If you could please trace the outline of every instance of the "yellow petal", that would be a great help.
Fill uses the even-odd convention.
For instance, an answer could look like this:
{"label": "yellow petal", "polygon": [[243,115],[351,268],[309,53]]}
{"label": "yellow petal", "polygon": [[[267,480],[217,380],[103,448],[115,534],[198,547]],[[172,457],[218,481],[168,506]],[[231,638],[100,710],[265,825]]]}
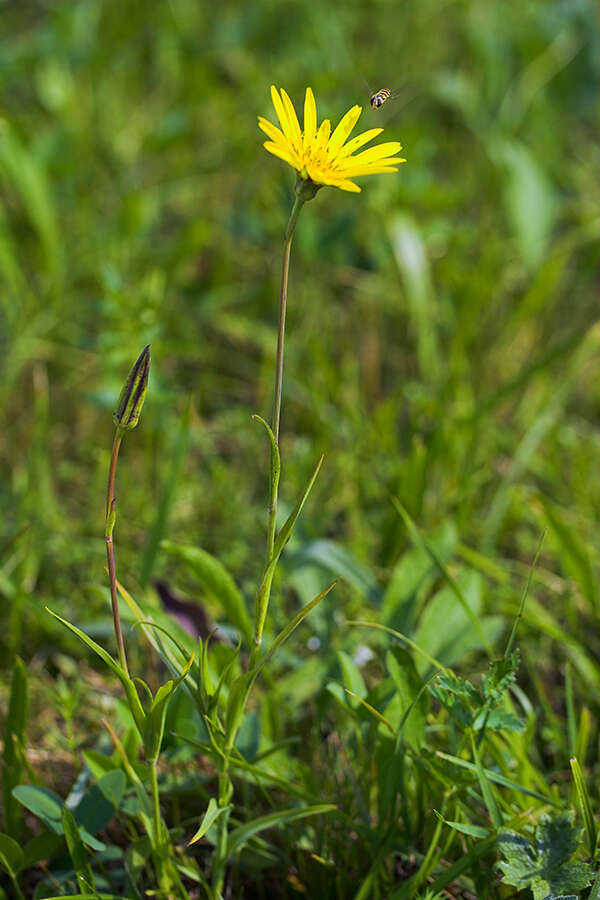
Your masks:
{"label": "yellow petal", "polygon": [[397,165],[404,161],[400,159],[384,159],[382,160],[376,160],[365,163],[360,162],[356,163],[351,160],[345,161],[339,167],[340,172],[351,177],[358,173],[363,174],[368,174],[376,171],[380,171],[384,169],[390,171],[397,171]]}
{"label": "yellow petal", "polygon": [[331,132],[331,124],[329,119],[324,119],[320,126],[315,141],[315,151],[318,152],[324,150],[329,140]]}
{"label": "yellow petal", "polygon": [[336,185],[338,187],[343,190],[356,193],[361,192],[361,188],[353,182],[348,180],[346,180]]}
{"label": "yellow petal", "polygon": [[380,134],[384,130],[381,128],[375,128],[370,130],[369,130],[347,142],[340,150],[338,154],[338,158],[343,158],[349,155],[359,148],[373,139]]}
{"label": "yellow petal", "polygon": [[329,152],[331,158],[342,145],[353,129],[357,121],[361,114],[362,110],[360,106],[356,105],[349,110],[343,117],[331,136],[329,143]]}
{"label": "yellow petal", "polygon": [[341,172],[346,178],[351,178],[362,177],[368,175],[382,174],[389,173],[394,173],[398,171],[398,169],[394,167],[376,167],[376,168],[352,170]]}
{"label": "yellow petal", "polygon": [[317,119],[317,113],[314,95],[311,88],[307,86],[305,95],[304,114],[304,148],[305,152],[309,151],[315,138]]}
{"label": "yellow petal", "polygon": [[258,117],[259,128],[273,140],[286,145],[287,142],[283,132],[270,122],[262,117]]}
{"label": "yellow petal", "polygon": [[293,138],[292,131],[285,108],[276,88],[272,84],[271,89],[271,99],[280,123],[282,131],[288,140],[293,144]]}
{"label": "yellow petal", "polygon": [[297,116],[293,105],[288,95],[284,89],[281,89],[281,95],[288,119],[293,138],[294,147],[299,151],[302,145],[301,136],[301,131]]}
{"label": "yellow petal", "polygon": [[299,170],[300,166],[299,161],[296,154],[278,144],[267,141],[263,145],[267,151],[280,158],[291,165],[295,169]]}
{"label": "yellow petal", "polygon": [[365,150],[353,157],[353,160],[363,162],[373,159],[380,159],[387,156],[392,157],[403,147],[397,142],[389,142],[387,143],[383,143],[371,148]]}

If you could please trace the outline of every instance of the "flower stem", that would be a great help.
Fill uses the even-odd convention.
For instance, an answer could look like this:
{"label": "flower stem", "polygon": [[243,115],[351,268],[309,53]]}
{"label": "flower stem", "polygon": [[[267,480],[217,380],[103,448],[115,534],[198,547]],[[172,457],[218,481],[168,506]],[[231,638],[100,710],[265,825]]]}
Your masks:
{"label": "flower stem", "polygon": [[148,768],[152,801],[154,838],[155,848],[160,852],[161,846],[163,842],[162,837],[162,825],[160,812],[159,793],[156,763],[155,760],[149,762]]}
{"label": "flower stem", "polygon": [[[225,812],[219,819],[217,823],[217,839],[212,862],[212,888],[214,898],[218,898],[222,895],[228,859],[227,855],[228,825],[229,813]],[[218,808],[226,808],[234,791],[229,775],[229,759],[227,754],[220,764],[218,776]]]}
{"label": "flower stem", "polygon": [[292,239],[299,214],[305,200],[302,196],[296,195],[284,237],[284,251],[282,269],[280,296],[278,340],[276,362],[274,399],[272,421],[272,429],[277,443],[279,443],[279,436],[283,373],[285,325],[289,267]]}
{"label": "flower stem", "polygon": [[123,432],[120,428],[117,428],[112,449],[108,480],[106,507],[105,536],[114,627],[117,643],[120,663],[125,672],[129,674],[119,612],[114,554],[113,533],[116,515],[114,489],[116,468]]}
{"label": "flower stem", "polygon": [[[279,449],[279,438],[282,394],[284,359],[284,346],[289,266],[293,234],[300,211],[305,201],[303,197],[296,195],[284,237],[284,249],[281,280],[278,333],[275,374],[274,397],[271,427]],[[272,556],[275,537],[276,517],[277,511],[278,491],[276,487],[269,506],[269,511],[266,563],[268,564]]]}
{"label": "flower stem", "polygon": [[[285,327],[289,268],[292,240],[296,224],[301,208],[308,198],[297,191],[285,233],[280,293],[278,334],[275,373],[274,396],[271,428],[279,452],[279,439],[283,378]],[[278,494],[278,479],[273,483],[268,508],[268,522],[265,566],[268,566],[272,558],[275,540]],[[251,665],[255,662],[262,638],[262,634],[268,606],[270,587],[257,605],[254,642],[251,657]],[[273,449],[271,455],[271,470],[274,466]]]}

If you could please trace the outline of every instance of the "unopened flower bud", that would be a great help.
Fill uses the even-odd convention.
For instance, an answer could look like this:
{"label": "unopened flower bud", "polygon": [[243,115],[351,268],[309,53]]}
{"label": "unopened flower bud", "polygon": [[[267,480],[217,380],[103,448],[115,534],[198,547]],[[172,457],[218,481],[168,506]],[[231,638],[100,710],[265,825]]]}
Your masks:
{"label": "unopened flower bud", "polygon": [[121,392],[116,410],[113,414],[113,420],[116,426],[123,431],[132,429],[137,425],[145,398],[148,382],[150,363],[150,345],[146,345],[130,371],[126,382]]}

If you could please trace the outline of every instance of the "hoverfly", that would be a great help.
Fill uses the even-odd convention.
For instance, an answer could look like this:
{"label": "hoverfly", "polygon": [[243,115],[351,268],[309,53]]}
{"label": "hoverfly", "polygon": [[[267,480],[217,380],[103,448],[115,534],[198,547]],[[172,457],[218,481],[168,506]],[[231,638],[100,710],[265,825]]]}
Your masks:
{"label": "hoverfly", "polygon": [[370,99],[370,104],[373,109],[378,109],[390,98],[392,93],[390,89],[386,88],[383,88],[378,91],[371,94]]}

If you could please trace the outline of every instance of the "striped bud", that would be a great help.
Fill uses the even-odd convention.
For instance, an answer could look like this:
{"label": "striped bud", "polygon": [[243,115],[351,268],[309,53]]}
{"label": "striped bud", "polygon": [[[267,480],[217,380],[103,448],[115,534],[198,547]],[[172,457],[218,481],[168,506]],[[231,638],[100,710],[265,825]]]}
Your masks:
{"label": "striped bud", "polygon": [[145,398],[148,382],[150,363],[150,345],[146,345],[130,371],[126,382],[121,392],[116,410],[113,414],[113,420],[116,426],[122,431],[131,430],[137,425]]}

